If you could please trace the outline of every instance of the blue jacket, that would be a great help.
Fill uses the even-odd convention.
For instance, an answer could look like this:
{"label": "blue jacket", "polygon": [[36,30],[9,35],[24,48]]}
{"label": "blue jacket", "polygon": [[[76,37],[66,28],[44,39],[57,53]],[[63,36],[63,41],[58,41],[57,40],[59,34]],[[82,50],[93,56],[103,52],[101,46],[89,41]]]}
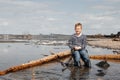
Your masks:
{"label": "blue jacket", "polygon": [[80,37],[77,37],[74,33],[69,40],[68,42],[68,46],[72,49],[74,49],[75,46],[79,46],[83,49],[85,49],[87,44],[86,40],[86,36],[82,34]]}

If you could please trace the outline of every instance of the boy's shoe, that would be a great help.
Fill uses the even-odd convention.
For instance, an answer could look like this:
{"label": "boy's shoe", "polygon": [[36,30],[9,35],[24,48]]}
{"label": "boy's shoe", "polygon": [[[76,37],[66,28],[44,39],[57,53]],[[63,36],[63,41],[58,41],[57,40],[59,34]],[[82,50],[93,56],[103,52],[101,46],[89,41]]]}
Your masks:
{"label": "boy's shoe", "polygon": [[90,68],[91,68],[91,61],[90,60],[86,62],[84,66]]}
{"label": "boy's shoe", "polygon": [[80,62],[76,62],[78,63],[74,63],[74,66],[81,67],[81,66]]}

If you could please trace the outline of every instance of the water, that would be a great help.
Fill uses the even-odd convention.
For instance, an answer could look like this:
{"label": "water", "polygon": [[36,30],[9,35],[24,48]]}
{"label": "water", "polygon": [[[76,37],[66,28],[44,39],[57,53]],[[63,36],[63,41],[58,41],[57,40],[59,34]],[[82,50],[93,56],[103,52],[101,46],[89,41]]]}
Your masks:
{"label": "water", "polygon": [[32,44],[30,45],[26,45],[26,43],[0,43],[0,64],[3,64],[1,65],[0,66],[0,70],[2,70],[14,65],[16,65],[28,62],[29,61],[38,59],[44,57],[44,55],[50,55],[50,52],[56,52],[54,53],[61,51],[67,50],[69,48],[66,46],[53,46],[37,45]]}
{"label": "water", "polygon": [[[62,73],[63,66],[61,66],[61,64],[57,62],[53,62],[40,66],[39,66],[24,70],[13,73],[8,74],[4,76],[0,76],[0,80],[119,80],[120,71],[119,70],[120,64],[119,64],[120,62],[116,63],[117,62],[109,62],[110,66],[109,68],[105,70],[100,68],[94,65],[100,61],[96,60],[92,60],[92,67],[91,69],[83,68],[82,69],[78,68],[70,67],[64,71]],[[12,66],[28,62],[29,61],[38,59],[44,57],[44,55],[50,55],[50,52],[56,52],[54,53],[60,52],[66,50],[70,49],[69,48],[68,46],[62,46],[64,45],[59,46],[45,45],[38,45],[22,43],[0,43],[0,70],[3,70]],[[89,54],[107,54],[112,53],[112,50],[108,49],[98,48],[93,48],[90,46],[87,47]],[[99,73],[98,70],[102,70],[105,72],[103,73]]]}

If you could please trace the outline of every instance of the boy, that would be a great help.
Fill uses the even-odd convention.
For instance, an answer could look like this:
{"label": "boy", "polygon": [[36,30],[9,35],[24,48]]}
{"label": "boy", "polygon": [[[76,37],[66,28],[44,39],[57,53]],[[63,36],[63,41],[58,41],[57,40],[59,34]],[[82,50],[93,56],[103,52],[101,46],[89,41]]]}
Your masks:
{"label": "boy", "polygon": [[91,67],[91,63],[86,49],[86,36],[82,34],[82,24],[80,23],[76,23],[75,26],[75,34],[72,35],[68,43],[68,45],[71,49],[72,53],[72,56],[74,60],[74,66],[79,66],[80,67],[81,66],[80,61],[80,59],[82,59],[84,63],[84,66],[89,67]]}

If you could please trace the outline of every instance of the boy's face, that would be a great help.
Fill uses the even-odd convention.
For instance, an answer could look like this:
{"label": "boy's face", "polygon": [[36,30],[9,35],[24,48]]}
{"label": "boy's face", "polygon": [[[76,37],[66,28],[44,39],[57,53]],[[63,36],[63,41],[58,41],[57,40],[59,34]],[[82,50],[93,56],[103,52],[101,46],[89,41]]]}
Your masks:
{"label": "boy's face", "polygon": [[81,33],[82,29],[82,27],[80,26],[76,26],[75,29],[76,34],[79,35]]}

